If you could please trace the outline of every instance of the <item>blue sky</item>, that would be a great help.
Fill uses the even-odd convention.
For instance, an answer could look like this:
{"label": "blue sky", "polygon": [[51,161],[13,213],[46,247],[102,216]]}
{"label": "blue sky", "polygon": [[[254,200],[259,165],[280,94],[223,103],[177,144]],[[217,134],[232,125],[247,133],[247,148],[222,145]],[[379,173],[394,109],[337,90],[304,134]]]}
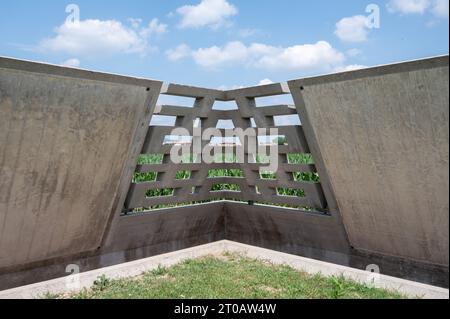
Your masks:
{"label": "blue sky", "polygon": [[[310,1],[294,0],[154,0],[103,1],[6,0],[0,2],[0,55],[149,78],[185,84],[227,89],[264,83],[284,81],[295,78],[445,54],[449,52],[449,39],[448,0],[431,0],[343,1],[321,0]],[[67,12],[65,7],[71,3],[76,4],[80,11],[80,20],[76,25]],[[379,8],[379,27],[374,23],[377,16],[365,10],[371,3]]]}

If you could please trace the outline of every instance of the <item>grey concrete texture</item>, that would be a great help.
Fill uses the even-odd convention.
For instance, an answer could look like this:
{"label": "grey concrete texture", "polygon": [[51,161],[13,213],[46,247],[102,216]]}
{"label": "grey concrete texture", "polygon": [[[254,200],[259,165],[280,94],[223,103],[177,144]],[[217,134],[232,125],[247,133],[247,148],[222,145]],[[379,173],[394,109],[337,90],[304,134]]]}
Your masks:
{"label": "grey concrete texture", "polygon": [[101,245],[119,188],[123,173],[143,118],[151,116],[151,106],[148,102],[149,94],[154,95],[155,104],[162,83],[150,80],[140,81],[130,78],[0,58],[0,265],[0,269],[33,262],[95,250]]}
{"label": "grey concrete texture", "polygon": [[299,214],[297,210],[263,205],[248,205],[241,203],[235,203],[229,202],[226,207],[225,215],[226,223],[226,239],[247,244],[300,255],[345,265],[349,265],[350,250],[344,228],[340,225],[339,216],[334,215],[330,216],[304,213]]}
{"label": "grey concrete texture", "polygon": [[448,267],[449,257],[449,94],[449,77],[448,56],[372,68],[358,71],[291,81],[289,85],[301,118],[304,122],[304,130],[309,143],[317,146],[312,151],[315,156],[321,158],[335,196],[351,246],[358,250],[405,258]]}

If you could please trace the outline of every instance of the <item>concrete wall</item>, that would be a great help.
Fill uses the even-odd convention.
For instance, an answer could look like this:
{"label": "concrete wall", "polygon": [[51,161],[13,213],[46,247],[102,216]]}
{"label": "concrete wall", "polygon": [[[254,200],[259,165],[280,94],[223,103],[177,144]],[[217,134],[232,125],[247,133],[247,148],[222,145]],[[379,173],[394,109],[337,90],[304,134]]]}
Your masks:
{"label": "concrete wall", "polygon": [[404,258],[448,267],[449,257],[449,204],[448,200],[449,184],[449,77],[448,56],[333,75],[290,81],[289,85],[304,125],[305,134],[315,156],[320,157],[334,192],[350,243],[357,250]]}
{"label": "concrete wall", "polygon": [[[84,271],[223,239],[228,239],[364,269],[369,264],[379,264],[383,273],[448,287],[448,57],[444,57],[359,71],[293,81],[289,83],[297,108],[285,105],[256,108],[257,98],[288,93],[285,85],[277,84],[225,92],[177,85],[169,85],[164,92],[168,94],[195,98],[194,109],[166,106],[154,109],[161,87],[161,82],[98,73],[0,58],[0,289],[65,275],[66,264],[79,264]],[[177,125],[187,126],[191,117],[198,116],[213,126],[218,119],[233,119],[237,125],[248,125],[252,116],[260,127],[272,126],[272,116],[299,113],[303,125],[285,130],[291,145],[279,148],[281,164],[275,181],[260,180],[255,164],[217,164],[207,167],[201,164],[169,164],[136,166],[138,154],[157,152],[168,153],[160,144],[168,128],[148,127],[152,114],[177,116]],[[289,175],[297,171],[318,172],[321,180],[308,194],[308,198],[319,198],[326,211],[320,213],[230,202],[167,209],[140,215],[122,216],[122,211],[140,206],[193,200],[191,196],[179,194],[171,198],[146,199],[136,196],[137,206],[132,206],[134,188],[129,185],[134,171],[155,171],[167,174],[154,185],[139,186],[184,188],[189,191],[192,183],[205,189],[200,200],[228,195],[211,193],[207,174],[193,176],[192,180],[174,181],[174,174],[177,169],[207,172],[209,168],[242,168],[247,178],[238,180],[222,178],[218,182],[236,181],[245,189],[287,187],[295,186]],[[255,194],[243,191],[237,199],[287,204],[303,203],[301,198],[280,198],[272,194]],[[295,165],[284,162],[287,152],[312,152],[315,165]],[[240,109],[232,111],[211,111],[214,101],[236,101]]]}
{"label": "concrete wall", "polygon": [[0,269],[96,250],[101,246],[104,234],[114,210],[115,200],[121,192],[121,183],[125,181],[128,188],[131,176],[125,170],[131,158],[139,154],[139,130],[145,130],[160,91],[161,82],[136,79],[0,58]]}

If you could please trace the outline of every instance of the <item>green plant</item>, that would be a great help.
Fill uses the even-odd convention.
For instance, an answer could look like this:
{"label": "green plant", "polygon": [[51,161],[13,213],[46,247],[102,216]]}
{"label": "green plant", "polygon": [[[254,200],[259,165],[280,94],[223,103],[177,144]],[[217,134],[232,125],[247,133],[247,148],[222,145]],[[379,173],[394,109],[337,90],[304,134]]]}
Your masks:
{"label": "green plant", "polygon": [[313,172],[294,172],[293,175],[294,180],[297,181],[302,181],[306,182],[319,183],[320,181],[320,179],[318,174]]}
{"label": "green plant", "polygon": [[301,153],[298,153],[294,154],[289,154],[287,155],[288,163],[293,164],[314,164],[314,162],[313,158],[311,154]]}
{"label": "green plant", "polygon": [[159,266],[155,269],[151,271],[151,274],[155,276],[161,276],[165,275],[168,271],[168,269],[167,268],[160,265],[157,265]]}
{"label": "green plant", "polygon": [[174,192],[174,189],[172,188],[162,188],[160,189],[151,189],[146,192],[146,197],[150,198],[151,197],[162,197],[173,196]]}
{"label": "green plant", "polygon": [[143,154],[139,156],[138,161],[138,165],[160,164],[163,162],[164,155],[162,154]]}
{"label": "green plant", "polygon": [[212,187],[211,191],[234,191],[238,192],[241,191],[239,185],[235,184],[216,184]]}
{"label": "green plant", "polygon": [[230,177],[243,178],[244,176],[243,171],[239,169],[212,169],[214,170],[209,170],[208,174],[208,178],[223,177]]}
{"label": "green plant", "polygon": [[101,275],[95,280],[91,289],[94,291],[103,291],[109,286],[110,282],[110,281],[105,275]]}
{"label": "green plant", "polygon": [[273,143],[277,144],[278,145],[287,145],[287,138],[284,136],[280,136],[276,137],[273,141]]}
{"label": "green plant", "polygon": [[277,192],[279,196],[284,196],[301,197],[305,197],[306,195],[304,190],[303,189],[285,188],[279,188],[281,187],[277,188]]}
{"label": "green plant", "polygon": [[184,170],[182,171],[178,171],[176,175],[176,179],[179,180],[183,180],[190,179],[191,175],[191,172],[189,171]]}

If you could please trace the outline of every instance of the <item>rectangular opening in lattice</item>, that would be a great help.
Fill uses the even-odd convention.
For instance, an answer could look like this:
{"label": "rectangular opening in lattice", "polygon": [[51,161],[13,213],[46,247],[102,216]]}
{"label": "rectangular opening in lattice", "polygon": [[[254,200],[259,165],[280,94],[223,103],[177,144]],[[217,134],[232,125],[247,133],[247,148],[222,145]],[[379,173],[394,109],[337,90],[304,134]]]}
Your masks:
{"label": "rectangular opening in lattice", "polygon": [[260,177],[261,179],[270,180],[275,180],[277,179],[276,174],[277,173],[271,172],[262,172],[260,173]]}
{"label": "rectangular opening in lattice", "polygon": [[138,161],[138,165],[159,164],[162,164],[164,157],[164,155],[162,154],[143,154],[139,156]]}
{"label": "rectangular opening in lattice", "polygon": [[177,145],[188,144],[192,144],[193,137],[191,136],[184,136],[172,135],[168,135],[164,137],[163,145]]}
{"label": "rectangular opening in lattice", "polygon": [[296,114],[292,114],[294,115],[285,115],[273,116],[274,125],[277,127],[284,126],[297,126],[301,125],[300,119],[298,115]]}
{"label": "rectangular opening in lattice", "polygon": [[195,102],[195,98],[183,97],[179,96],[167,95],[161,94],[158,99],[157,104],[158,105],[162,106],[163,105],[169,105],[183,107],[191,108],[193,107]]}
{"label": "rectangular opening in lattice", "polygon": [[260,135],[262,136],[258,136],[258,144],[262,146],[268,145],[266,146],[277,145],[288,145],[288,142],[286,136],[282,135],[270,135],[266,136],[264,135]]}
{"label": "rectangular opening in lattice", "polygon": [[170,127],[174,127],[176,123],[177,117],[175,116],[155,115],[153,115],[150,124],[150,126],[157,126]]}
{"label": "rectangular opening in lattice", "polygon": [[143,173],[134,173],[133,180],[132,178],[132,183],[138,183],[153,182],[157,180],[157,173],[155,172],[147,172]]}
{"label": "rectangular opening in lattice", "polygon": [[176,175],[176,180],[187,180],[191,178],[191,173],[192,175],[191,171],[181,170],[183,171],[178,171]]}
{"label": "rectangular opening in lattice", "polygon": [[293,174],[293,177],[294,181],[311,182],[316,183],[320,183],[320,178],[318,173],[310,172],[295,172],[291,174]]}
{"label": "rectangular opening in lattice", "polygon": [[216,128],[219,129],[231,129],[235,128],[235,126],[233,120],[225,120],[219,119],[216,125]]}
{"label": "rectangular opening in lattice", "polygon": [[237,110],[238,108],[236,102],[232,101],[233,102],[215,101],[213,105],[212,110],[222,111],[226,111]]}
{"label": "rectangular opening in lattice", "polygon": [[291,197],[306,197],[305,191],[303,189],[289,188],[284,188],[278,187],[277,190],[277,194],[278,196]]}
{"label": "rectangular opening in lattice", "polygon": [[240,186],[236,184],[232,184],[224,183],[222,184],[216,184],[212,186],[211,191],[214,192],[226,192],[224,191],[231,192],[240,192],[241,190]]}
{"label": "rectangular opening in lattice", "polygon": [[314,164],[314,162],[313,158],[311,154],[302,153],[298,153],[296,154],[287,154],[287,159],[289,164]]}
{"label": "rectangular opening in lattice", "polygon": [[172,188],[162,188],[160,189],[151,189],[147,191],[145,195],[146,195],[147,198],[160,197],[169,197],[174,195],[174,189]]}
{"label": "rectangular opening in lattice", "polygon": [[255,99],[256,101],[256,106],[259,107],[275,106],[280,105],[294,105],[293,97],[289,94],[285,94],[283,95],[277,95],[265,97],[259,97]]}
{"label": "rectangular opening in lattice", "polygon": [[214,169],[208,171],[208,178],[217,178],[224,177],[243,178],[244,176],[244,174],[242,170],[240,169]]}

